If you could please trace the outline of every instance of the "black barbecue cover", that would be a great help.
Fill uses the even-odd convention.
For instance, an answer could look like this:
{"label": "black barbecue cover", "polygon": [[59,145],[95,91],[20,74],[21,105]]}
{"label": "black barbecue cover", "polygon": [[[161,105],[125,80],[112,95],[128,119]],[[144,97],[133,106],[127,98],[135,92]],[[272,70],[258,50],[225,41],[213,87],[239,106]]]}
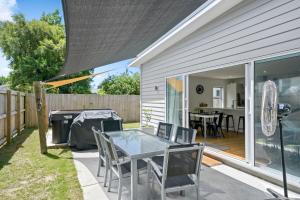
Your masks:
{"label": "black barbecue cover", "polygon": [[114,110],[90,110],[88,111],[84,111],[80,114],[74,119],[70,129],[68,145],[79,150],[81,150],[92,149],[97,148],[95,139],[93,134],[92,127],[94,126],[96,130],[100,130],[101,128],[101,121],[104,120],[121,120],[121,119]]}

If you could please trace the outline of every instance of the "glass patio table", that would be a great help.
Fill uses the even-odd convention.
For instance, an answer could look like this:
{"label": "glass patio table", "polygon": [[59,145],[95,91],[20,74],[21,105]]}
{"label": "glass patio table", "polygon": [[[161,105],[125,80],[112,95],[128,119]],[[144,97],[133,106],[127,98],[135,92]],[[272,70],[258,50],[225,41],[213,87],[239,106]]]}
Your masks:
{"label": "glass patio table", "polygon": [[151,135],[140,130],[135,129],[129,130],[109,132],[105,133],[111,137],[115,145],[119,147],[123,151],[124,151],[131,160],[131,200],[137,200],[137,192],[136,188],[138,175],[137,166],[137,159],[144,159],[163,154],[166,148],[170,145],[175,143],[160,138],[154,135]]}

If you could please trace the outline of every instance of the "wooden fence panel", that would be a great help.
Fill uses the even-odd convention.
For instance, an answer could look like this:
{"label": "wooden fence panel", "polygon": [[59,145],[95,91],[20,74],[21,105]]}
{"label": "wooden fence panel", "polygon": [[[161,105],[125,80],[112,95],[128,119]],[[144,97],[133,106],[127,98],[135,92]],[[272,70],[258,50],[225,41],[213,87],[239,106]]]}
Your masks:
{"label": "wooden fence panel", "polygon": [[[108,95],[102,96],[95,94],[46,94],[47,107],[48,111],[55,110],[72,110],[93,109],[97,109],[110,108],[114,110],[123,118],[124,122],[135,122],[140,120],[140,95]],[[33,127],[37,126],[37,120],[35,107],[34,94],[26,94],[26,127]]]}
{"label": "wooden fence panel", "polygon": [[2,144],[5,139],[6,127],[6,119],[5,121],[6,115],[6,91],[0,91],[0,144]]}
{"label": "wooden fence panel", "polygon": [[[7,90],[0,90],[0,146],[7,142],[8,141],[9,143],[10,139],[6,137],[8,135],[11,137],[15,136],[17,132],[22,130],[25,126],[25,108],[24,104],[25,100],[25,95],[24,93],[20,93],[16,91],[11,91],[10,94],[11,103],[10,104],[10,109],[7,108],[7,104],[8,94]],[[20,98],[20,104],[18,104],[18,95]],[[10,125],[10,129],[6,128],[9,123]],[[8,117],[10,117],[10,121],[8,123]],[[18,105],[20,105],[21,109],[18,108]],[[10,133],[8,133],[8,130],[10,130]],[[10,113],[7,112],[10,111]],[[20,114],[20,116],[17,115]]]}

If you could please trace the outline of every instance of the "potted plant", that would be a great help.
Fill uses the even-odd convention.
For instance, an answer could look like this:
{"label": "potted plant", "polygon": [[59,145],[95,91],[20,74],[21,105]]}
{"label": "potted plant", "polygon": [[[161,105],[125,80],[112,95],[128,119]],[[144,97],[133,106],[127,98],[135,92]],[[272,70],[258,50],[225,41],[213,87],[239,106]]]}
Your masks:
{"label": "potted plant", "polygon": [[146,124],[142,126],[142,130],[148,133],[153,134],[154,132],[154,128],[153,126],[149,124],[152,118],[152,110],[150,109],[143,109],[143,112],[142,113],[144,116]]}

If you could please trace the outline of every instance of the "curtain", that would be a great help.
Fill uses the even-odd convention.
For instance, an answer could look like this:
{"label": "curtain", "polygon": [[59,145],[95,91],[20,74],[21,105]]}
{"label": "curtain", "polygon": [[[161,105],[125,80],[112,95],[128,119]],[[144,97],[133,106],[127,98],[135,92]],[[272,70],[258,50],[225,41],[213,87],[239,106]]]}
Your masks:
{"label": "curtain", "polygon": [[167,79],[167,95],[166,93],[167,101],[167,108],[166,112],[167,118],[167,122],[170,123],[180,126],[182,126],[183,125],[182,120],[182,114],[183,106],[182,102],[183,94],[183,79],[180,75],[179,77],[176,77]]}

